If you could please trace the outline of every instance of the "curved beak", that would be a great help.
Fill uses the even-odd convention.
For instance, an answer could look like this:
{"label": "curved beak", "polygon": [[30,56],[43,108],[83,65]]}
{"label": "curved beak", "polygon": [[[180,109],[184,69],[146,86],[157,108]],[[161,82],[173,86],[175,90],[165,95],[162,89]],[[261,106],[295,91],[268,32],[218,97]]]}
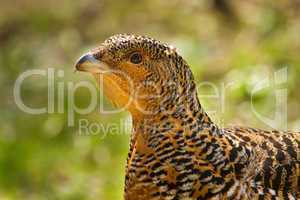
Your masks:
{"label": "curved beak", "polygon": [[76,70],[80,71],[84,71],[94,73],[103,73],[109,70],[109,66],[105,63],[95,58],[92,53],[89,52],[81,56],[78,60],[75,65]]}

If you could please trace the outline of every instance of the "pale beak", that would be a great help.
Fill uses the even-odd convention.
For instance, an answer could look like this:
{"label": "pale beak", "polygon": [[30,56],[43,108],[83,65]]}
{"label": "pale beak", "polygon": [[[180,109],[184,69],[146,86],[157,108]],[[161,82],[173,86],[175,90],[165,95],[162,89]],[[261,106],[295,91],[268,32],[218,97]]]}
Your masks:
{"label": "pale beak", "polygon": [[89,52],[81,56],[78,60],[75,65],[76,70],[80,71],[84,71],[94,73],[103,73],[109,71],[109,66],[105,63],[97,59]]}

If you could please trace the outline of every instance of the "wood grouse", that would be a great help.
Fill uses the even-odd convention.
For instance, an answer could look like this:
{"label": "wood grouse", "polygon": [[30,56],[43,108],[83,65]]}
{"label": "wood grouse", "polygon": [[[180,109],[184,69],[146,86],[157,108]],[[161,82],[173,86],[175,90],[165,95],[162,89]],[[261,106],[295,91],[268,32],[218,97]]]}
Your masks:
{"label": "wood grouse", "polygon": [[91,72],[95,77],[107,97],[118,107],[126,108],[132,116],[133,126],[126,170],[124,199],[129,200],[219,200],[223,199],[242,200],[293,200],[300,199],[300,132],[293,132],[267,131],[253,128],[243,127],[219,128],[209,117],[201,106],[197,96],[196,87],[192,73],[187,63],[176,51],[173,47],[148,37],[125,34],[121,34],[110,37],[99,46],[81,57],[76,64],[76,70]]}

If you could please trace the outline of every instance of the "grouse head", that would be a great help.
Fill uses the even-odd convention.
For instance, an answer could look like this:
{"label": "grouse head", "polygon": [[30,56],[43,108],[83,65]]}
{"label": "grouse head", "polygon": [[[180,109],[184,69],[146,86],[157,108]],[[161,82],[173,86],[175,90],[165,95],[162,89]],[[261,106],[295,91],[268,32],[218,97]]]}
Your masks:
{"label": "grouse head", "polygon": [[185,105],[197,110],[198,102],[195,85],[191,71],[183,58],[177,53],[175,48],[159,41],[148,37],[125,34],[121,34],[110,37],[96,48],[83,55],[76,63],[76,69],[80,71],[86,71],[92,73],[96,78],[101,88],[103,88],[106,96],[118,107],[125,107],[130,111],[132,115],[143,116],[175,111],[176,107]]}

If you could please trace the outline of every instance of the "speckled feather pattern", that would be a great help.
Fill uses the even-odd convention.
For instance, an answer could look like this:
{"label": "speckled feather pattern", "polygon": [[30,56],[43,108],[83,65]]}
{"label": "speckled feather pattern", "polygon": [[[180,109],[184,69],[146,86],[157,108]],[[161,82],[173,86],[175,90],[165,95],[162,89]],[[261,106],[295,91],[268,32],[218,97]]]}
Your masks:
{"label": "speckled feather pattern", "polygon": [[[149,59],[142,65],[150,72],[141,84],[145,84],[149,79],[161,85],[160,94],[164,97],[160,102],[159,106],[149,103],[149,108],[156,113],[145,119],[134,119],[130,150],[127,161],[124,200],[202,200],[206,199],[217,200],[226,199],[239,200],[261,200],[300,199],[300,132],[292,132],[268,131],[244,127],[219,128],[207,115],[199,102],[193,76],[187,64],[174,48],[148,37],[122,34],[111,37],[104,42],[105,50],[94,49],[94,53],[100,59],[103,54],[109,54],[116,63],[122,60],[130,52],[137,49],[147,55]],[[162,84],[167,81],[173,81],[177,83],[176,87]],[[160,67],[153,67],[156,63],[160,63]]]}

